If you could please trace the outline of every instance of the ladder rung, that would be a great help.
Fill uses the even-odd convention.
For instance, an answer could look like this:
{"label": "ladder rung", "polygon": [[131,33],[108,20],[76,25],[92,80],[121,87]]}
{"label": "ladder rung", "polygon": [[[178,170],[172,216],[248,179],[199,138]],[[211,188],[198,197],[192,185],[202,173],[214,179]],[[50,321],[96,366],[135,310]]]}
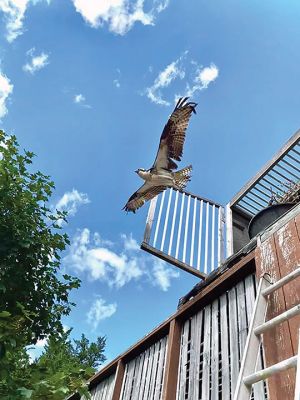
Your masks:
{"label": "ladder rung", "polygon": [[273,365],[257,372],[248,376],[243,379],[244,384],[247,386],[253,385],[255,383],[268,378],[274,374],[280,372],[284,371],[293,367],[296,367],[297,363],[297,356],[294,356],[290,358]]}
{"label": "ladder rung", "polygon": [[256,327],[254,330],[255,335],[258,335],[263,333],[267,330],[297,315],[300,314],[300,304],[299,304],[277,316],[270,320]]}
{"label": "ladder rung", "polygon": [[262,291],[262,295],[265,296],[266,296],[274,291],[279,288],[283,286],[289,282],[293,280],[297,277],[300,276],[300,267],[297,267],[296,269],[289,274],[284,277],[268,287]]}

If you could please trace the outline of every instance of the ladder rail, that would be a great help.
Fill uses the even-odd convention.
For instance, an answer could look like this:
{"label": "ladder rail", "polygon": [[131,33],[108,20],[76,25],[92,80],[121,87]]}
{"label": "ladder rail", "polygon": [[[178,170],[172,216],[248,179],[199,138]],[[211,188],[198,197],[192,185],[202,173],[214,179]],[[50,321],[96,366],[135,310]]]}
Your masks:
{"label": "ladder rail", "polygon": [[291,368],[296,367],[297,363],[297,360],[298,356],[294,356],[282,361],[264,369],[252,374],[248,376],[243,379],[243,383],[251,388],[252,385],[262,380],[264,380],[276,373],[284,371]]}
{"label": "ladder rail", "polygon": [[297,366],[298,362],[295,396],[295,400],[300,400],[300,345],[299,343],[298,355],[294,356],[256,372],[257,362],[260,356],[261,334],[279,324],[295,316],[300,314],[300,304],[297,305],[268,321],[265,321],[268,302],[268,295],[272,293],[286,284],[300,276],[300,267],[298,266],[292,272],[276,282],[272,283],[266,279],[266,275],[261,277],[258,288],[251,321],[249,327],[248,334],[234,395],[233,400],[249,400],[253,384],[266,379],[274,374]]}
{"label": "ladder rail", "polygon": [[298,343],[298,348],[297,365],[296,380],[295,391],[295,395],[294,400],[300,400],[300,330],[299,328]]}
{"label": "ladder rail", "polygon": [[293,317],[300,314],[300,304],[299,304],[284,312],[270,320],[258,326],[254,329],[254,333],[255,335],[259,335],[279,324],[283,322],[288,320]]}
{"label": "ladder rail", "polygon": [[271,285],[263,290],[262,293],[263,296],[266,296],[293,280],[297,277],[300,276],[300,268],[298,265],[296,269],[295,269],[290,273]]}
{"label": "ladder rail", "polygon": [[251,394],[251,386],[250,388],[243,383],[243,377],[246,375],[250,375],[255,368],[259,356],[260,338],[253,334],[254,326],[262,324],[265,319],[266,310],[267,306],[267,301],[265,297],[261,296],[261,292],[271,284],[265,278],[261,278],[258,286],[257,293],[252,316],[248,331],[248,334],[245,346],[239,374],[234,395],[233,400],[249,399]]}

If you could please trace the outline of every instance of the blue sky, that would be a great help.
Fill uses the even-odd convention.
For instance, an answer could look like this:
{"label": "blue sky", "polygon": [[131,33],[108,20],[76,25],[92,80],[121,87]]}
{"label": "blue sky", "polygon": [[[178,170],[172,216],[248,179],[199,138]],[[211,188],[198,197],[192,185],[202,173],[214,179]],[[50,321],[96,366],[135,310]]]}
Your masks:
{"label": "blue sky", "polygon": [[70,210],[69,224],[64,227],[71,239],[71,248],[64,254],[63,267],[82,279],[82,287],[71,296],[78,305],[64,322],[77,338],[83,331],[92,341],[98,335],[107,335],[107,357],[111,360],[175,311],[179,300],[198,280],[161,262],[137,248],[141,242],[148,206],[143,207],[136,215],[126,215],[121,209],[129,197],[142,183],[133,171],[139,167],[150,168],[155,156],[161,131],[177,97],[189,93],[198,104],[197,115],[192,118],[188,131],[182,166],[193,164],[193,178],[188,187],[190,191],[225,205],[236,193],[300,126],[299,68],[300,60],[300,5],[298,1],[230,1],[118,0],[0,0],[0,119],[2,129],[17,136],[21,146],[36,153],[35,167],[52,176],[57,186],[51,204]]}

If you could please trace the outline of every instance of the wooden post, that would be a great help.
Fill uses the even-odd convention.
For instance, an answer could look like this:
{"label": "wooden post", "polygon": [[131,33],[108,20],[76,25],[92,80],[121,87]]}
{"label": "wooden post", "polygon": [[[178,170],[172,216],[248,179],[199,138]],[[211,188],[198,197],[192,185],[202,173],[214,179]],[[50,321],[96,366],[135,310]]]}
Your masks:
{"label": "wooden post", "polygon": [[162,400],[172,400],[176,399],[176,395],[178,375],[179,358],[180,352],[181,330],[181,325],[177,319],[173,319],[170,323],[170,326],[168,340],[167,356],[165,369],[164,384],[162,398]]}
{"label": "wooden post", "polygon": [[112,400],[119,400],[120,398],[122,386],[124,375],[125,369],[125,365],[122,359],[119,359],[116,372],[116,375],[114,387],[112,398]]}

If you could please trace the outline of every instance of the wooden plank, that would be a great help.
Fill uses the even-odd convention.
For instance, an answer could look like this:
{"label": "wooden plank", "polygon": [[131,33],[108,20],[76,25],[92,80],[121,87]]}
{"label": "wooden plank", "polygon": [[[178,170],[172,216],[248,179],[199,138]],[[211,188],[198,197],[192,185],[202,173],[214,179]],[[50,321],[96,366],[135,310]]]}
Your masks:
{"label": "wooden plank", "polygon": [[109,386],[108,396],[107,400],[111,400],[113,395],[113,393],[115,382],[115,374],[113,377],[113,375],[108,379],[110,379]]}
{"label": "wooden plank", "polygon": [[[289,358],[293,355],[293,351],[292,346],[288,322],[284,322],[270,330],[263,335],[265,358],[267,367]],[[278,281],[281,277],[276,250],[274,235],[271,235],[256,248],[256,273],[257,277],[261,276],[265,273],[268,273],[274,281]],[[295,377],[295,373],[292,369],[273,376],[268,379],[268,386],[270,398],[276,400],[290,400],[293,398]],[[281,288],[269,295],[268,302],[268,308],[266,318],[267,321],[285,311],[285,305],[283,289]]]}
{"label": "wooden plank", "polygon": [[211,332],[211,395],[210,400],[219,400],[219,322],[219,301],[217,298],[212,304],[212,314],[211,319],[212,317]]}
{"label": "wooden plank", "polygon": [[149,400],[153,400],[156,383],[157,374],[158,366],[158,362],[160,347],[160,341],[157,341],[155,345],[153,360],[153,366],[151,376],[149,392],[148,398]]}
{"label": "wooden plank", "polygon": [[161,251],[143,242],[141,245],[141,249],[142,249],[158,257],[167,262],[172,264],[181,269],[194,275],[199,278],[204,279],[208,276],[205,274],[192,267],[176,258],[172,257]]}
{"label": "wooden plank", "polygon": [[[275,242],[281,277],[284,277],[294,270],[300,263],[300,243],[296,226],[295,220],[293,219],[276,232],[275,237]],[[283,288],[286,310],[300,303],[300,278],[297,278],[284,286]],[[300,324],[300,316],[296,316],[288,321],[292,341],[293,351],[293,355],[296,355],[298,346],[298,332]]]}
{"label": "wooden plank", "polygon": [[127,369],[126,380],[124,388],[122,395],[122,400],[129,400],[132,386],[132,383],[135,365],[135,359],[134,359],[127,364]]}
{"label": "wooden plank", "polygon": [[231,371],[231,389],[232,395],[235,390],[239,372],[239,357],[238,334],[238,325],[237,312],[236,291],[236,287],[231,288],[228,293],[229,309],[229,329],[230,349]]}
{"label": "wooden plank", "polygon": [[161,344],[159,356],[158,371],[155,387],[155,391],[153,400],[160,400],[161,396],[163,381],[163,375],[165,364],[166,357],[164,356],[166,355],[167,337],[165,337],[161,339]]}
{"label": "wooden plank", "polygon": [[[126,364],[124,368],[124,378],[122,384],[120,396],[120,400],[123,400],[124,398],[125,387],[127,386],[128,374],[128,364]],[[119,400],[117,397],[115,400]]]}
{"label": "wooden plank", "polygon": [[183,326],[182,333],[181,353],[180,364],[181,362],[180,370],[179,387],[179,391],[178,400],[184,400],[185,398],[185,390],[186,386],[187,370],[188,343],[189,335],[189,330],[190,320],[185,321],[185,322]]}
{"label": "wooden plank", "polygon": [[153,359],[155,347],[153,344],[150,349],[148,367],[146,377],[144,394],[143,398],[144,400],[148,400],[149,398],[148,396],[150,388],[150,381],[152,372],[153,364]]}
{"label": "wooden plank", "polygon": [[210,385],[210,372],[211,350],[211,305],[206,305],[204,312],[205,316],[204,321],[204,336],[203,359],[203,363],[202,384],[202,388],[201,399],[209,399]]}
{"label": "wooden plank", "polygon": [[197,342],[197,338],[196,340],[197,335],[198,321],[198,313],[191,318],[191,328],[190,326],[191,331],[190,336],[191,336],[190,341],[190,352],[189,373],[189,378],[188,393],[190,398],[193,393],[194,393],[194,389],[197,382],[196,381],[196,374],[197,354],[196,350]]}
{"label": "wooden plank", "polygon": [[[249,325],[252,318],[253,311],[255,300],[255,283],[257,282],[254,282],[255,276],[252,274],[245,278],[246,307],[247,321],[248,321],[247,326],[249,330]],[[264,385],[262,380],[261,382],[259,382],[253,386],[254,395],[254,399],[257,400],[263,399],[265,398],[264,391]],[[257,370],[261,370],[263,365],[261,356],[259,356],[257,366],[256,365]]]}
{"label": "wooden plank", "polygon": [[241,362],[243,355],[246,342],[247,338],[247,327],[248,329],[247,322],[246,309],[245,292],[244,281],[241,281],[236,285],[237,297],[238,322],[239,347],[240,361]]}
{"label": "wooden plank", "polygon": [[191,379],[192,379],[194,383],[193,386],[192,398],[194,399],[198,399],[199,397],[199,387],[200,365],[200,354],[201,342],[201,338],[203,319],[203,312],[202,310],[196,314],[194,324],[194,335],[193,339],[194,345],[194,368],[193,375],[191,375]]}
{"label": "wooden plank", "polygon": [[149,348],[145,351],[144,352],[144,356],[142,368],[141,379],[141,383],[138,394],[139,394],[138,400],[139,399],[143,399],[144,395],[145,387],[145,383],[148,370],[149,360],[150,348]]}
{"label": "wooden plank", "polygon": [[180,348],[181,329],[181,325],[178,320],[174,318],[171,322],[169,332],[167,347],[167,351],[165,367],[164,376],[164,382],[162,396],[162,400],[174,400],[176,397],[176,392],[178,377],[178,371]]}
{"label": "wooden plank", "polygon": [[145,356],[145,352],[142,352],[137,358],[137,364],[136,375],[134,384],[134,388],[132,396],[132,400],[139,400],[139,391],[141,383],[142,370]]}
{"label": "wooden plank", "polygon": [[220,298],[220,318],[221,340],[221,356],[222,378],[222,400],[230,400],[230,375],[229,356],[228,345],[229,347],[228,323],[229,319],[228,318],[227,306],[228,304],[227,295],[225,292]]}

